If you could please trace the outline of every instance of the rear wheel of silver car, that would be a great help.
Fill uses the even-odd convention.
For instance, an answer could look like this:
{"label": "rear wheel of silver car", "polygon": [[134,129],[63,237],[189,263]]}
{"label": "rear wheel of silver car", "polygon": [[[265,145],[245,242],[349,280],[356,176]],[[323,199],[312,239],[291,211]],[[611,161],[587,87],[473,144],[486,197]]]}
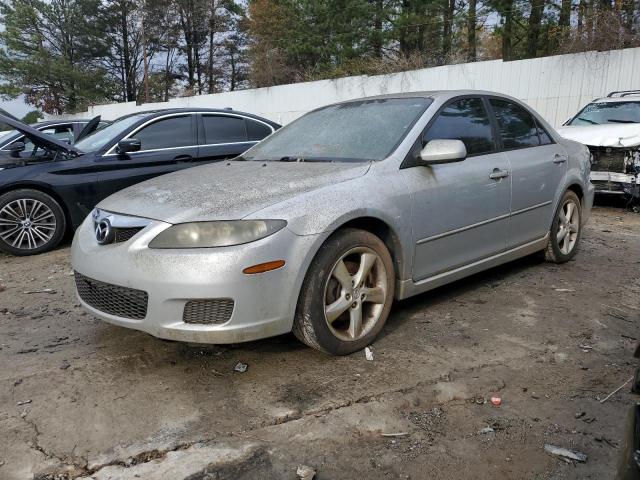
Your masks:
{"label": "rear wheel of silver car", "polygon": [[568,261],[576,254],[578,245],[582,231],[581,203],[577,195],[572,191],[566,191],[555,214],[552,226],[550,232],[550,240],[546,252],[546,256],[548,260],[558,263],[563,263]]}
{"label": "rear wheel of silver car", "polygon": [[21,189],[5,193],[0,196],[0,251],[14,255],[22,256],[38,254],[51,250],[61,241],[64,235],[66,224],[64,213],[59,204],[50,196],[40,191],[29,189]]}
{"label": "rear wheel of silver car", "polygon": [[303,285],[297,308],[293,331],[297,338],[311,347],[336,355],[345,355],[362,349],[373,341],[382,329],[390,311],[394,296],[395,276],[392,258],[384,242],[370,232],[356,229],[344,229],[336,233],[323,245],[311,264]]}

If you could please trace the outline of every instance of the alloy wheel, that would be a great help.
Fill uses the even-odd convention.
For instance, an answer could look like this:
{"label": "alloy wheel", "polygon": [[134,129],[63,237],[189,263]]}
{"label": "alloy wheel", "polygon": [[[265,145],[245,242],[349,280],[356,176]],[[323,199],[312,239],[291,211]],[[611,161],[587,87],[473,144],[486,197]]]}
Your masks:
{"label": "alloy wheel", "polygon": [[564,204],[560,212],[558,219],[557,244],[562,254],[567,255],[573,250],[576,244],[578,237],[580,225],[580,218],[579,207],[572,199],[568,199]]}
{"label": "alloy wheel", "polygon": [[327,324],[331,332],[339,339],[345,341],[356,341],[368,334],[380,319],[387,299],[388,289],[386,269],[382,260],[378,254],[368,247],[356,247],[345,253],[335,264],[326,282],[324,294],[324,313]]}
{"label": "alloy wheel", "polygon": [[12,201],[4,205],[0,210],[0,240],[14,248],[22,250],[32,250],[43,246],[51,241],[56,231],[56,219],[53,211],[44,203],[38,200],[30,198],[20,198]]}

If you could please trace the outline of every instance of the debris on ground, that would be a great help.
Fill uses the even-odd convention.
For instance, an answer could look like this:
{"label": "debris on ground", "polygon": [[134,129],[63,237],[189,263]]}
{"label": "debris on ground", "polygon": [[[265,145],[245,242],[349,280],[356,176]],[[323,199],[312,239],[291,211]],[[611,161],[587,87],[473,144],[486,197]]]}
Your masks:
{"label": "debris on ground", "polygon": [[368,347],[366,347],[365,350],[365,356],[367,361],[373,361],[373,354],[372,350]]}
{"label": "debris on ground", "polygon": [[501,405],[502,401],[501,397],[496,396],[492,396],[494,397],[491,397],[491,403],[495,406],[499,406]]}
{"label": "debris on ground", "polygon": [[587,461],[587,455],[580,452],[549,444],[544,444],[544,450],[549,453],[560,457],[564,459],[574,460],[583,463]]}
{"label": "debris on ground", "polygon": [[22,401],[21,401],[17,403],[17,406],[20,406],[32,403],[32,400],[30,399]]}
{"label": "debris on ground", "polygon": [[483,435],[496,432],[495,431],[493,427],[487,426],[478,431],[478,433]]}
{"label": "debris on ground", "polygon": [[610,398],[623,388],[626,385],[633,380],[633,376],[628,379],[621,385],[603,399],[599,401],[601,402],[599,403],[604,403]]}
{"label": "debris on ground", "polygon": [[35,294],[42,293],[55,294],[56,292],[56,290],[49,288],[44,288],[46,289],[29,291],[24,291],[23,294]]}
{"label": "debris on ground", "polygon": [[575,414],[575,418],[578,419],[586,415],[586,412],[582,411],[580,412],[578,412]]}
{"label": "debris on ground", "polygon": [[246,371],[248,367],[248,364],[242,363],[243,362],[239,362],[235,365],[234,370],[235,371],[241,373],[247,372]]}
{"label": "debris on ground", "polygon": [[299,479],[302,480],[313,480],[316,474],[316,470],[311,467],[304,465],[300,465],[297,469],[296,473]]}
{"label": "debris on ground", "polygon": [[409,434],[409,432],[399,432],[395,433],[381,433],[381,436],[384,437],[401,437],[408,436]]}
{"label": "debris on ground", "polygon": [[605,443],[611,447],[613,448],[617,448],[618,447],[617,443],[614,442],[603,436],[597,436],[593,439],[597,442],[601,443]]}

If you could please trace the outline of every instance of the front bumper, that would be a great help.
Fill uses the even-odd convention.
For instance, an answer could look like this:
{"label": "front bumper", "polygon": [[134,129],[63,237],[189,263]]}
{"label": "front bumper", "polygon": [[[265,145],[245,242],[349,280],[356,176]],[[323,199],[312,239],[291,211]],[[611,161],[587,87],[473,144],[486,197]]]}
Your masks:
{"label": "front bumper", "polygon": [[[319,235],[299,236],[285,228],[267,238],[239,246],[204,249],[167,250],[149,249],[146,245],[161,231],[169,227],[167,223],[155,221],[126,242],[101,246],[96,242],[92,219],[88,217],[77,231],[72,244],[72,264],[75,271],[88,278],[109,284],[143,291],[148,294],[146,315],[141,319],[126,318],[110,314],[93,307],[78,296],[81,305],[93,315],[110,323],[143,331],[160,338],[198,343],[224,344],[248,341],[286,333],[291,329],[300,288]],[[196,324],[183,322],[184,308],[189,300],[232,299],[234,304],[230,319],[222,324]],[[260,274],[246,275],[241,271],[249,266],[280,259],[286,260],[286,265],[280,269]]]}
{"label": "front bumper", "polygon": [[598,194],[612,194],[632,196],[637,196],[640,189],[640,175],[635,175],[623,173],[602,171],[591,171],[590,178],[594,185]]}

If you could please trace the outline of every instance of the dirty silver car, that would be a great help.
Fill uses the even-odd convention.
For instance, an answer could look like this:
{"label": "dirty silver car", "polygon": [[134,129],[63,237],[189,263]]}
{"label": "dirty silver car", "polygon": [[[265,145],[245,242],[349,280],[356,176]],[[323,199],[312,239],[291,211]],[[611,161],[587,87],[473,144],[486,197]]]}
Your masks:
{"label": "dirty silver car", "polygon": [[102,201],[76,232],[71,253],[78,295],[83,308],[105,321],[167,339],[206,343],[234,343],[292,332],[307,345],[334,354],[348,354],[370,344],[379,334],[391,310],[393,300],[407,298],[499,264],[537,252],[545,252],[549,259],[562,264],[574,256],[593,201],[593,187],[589,181],[589,150],[581,144],[563,139],[538,115],[516,99],[488,92],[470,91],[439,91],[380,96],[344,102],[312,111],[266,139],[235,160],[176,172],[126,189]]}

